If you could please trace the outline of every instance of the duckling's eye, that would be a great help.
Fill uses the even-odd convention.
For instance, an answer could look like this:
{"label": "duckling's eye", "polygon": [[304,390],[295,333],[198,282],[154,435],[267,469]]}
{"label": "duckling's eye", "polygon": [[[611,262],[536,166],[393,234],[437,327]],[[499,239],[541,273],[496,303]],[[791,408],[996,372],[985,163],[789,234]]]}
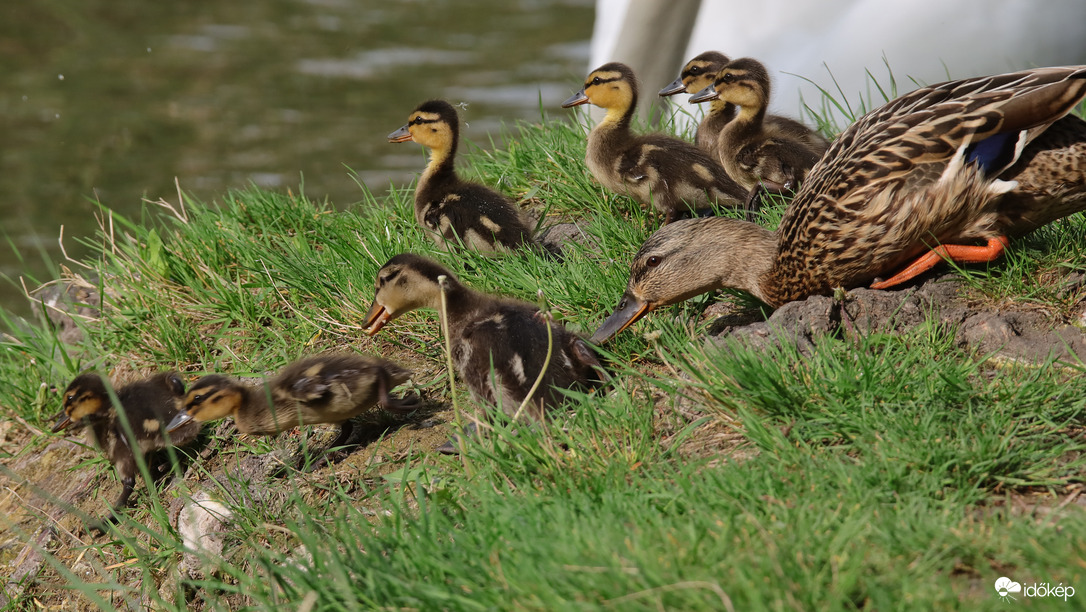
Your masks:
{"label": "duckling's eye", "polygon": [[411,124],[420,125],[424,122],[422,117],[421,116],[417,116],[409,123]]}
{"label": "duckling's eye", "polygon": [[199,404],[203,402],[206,396],[204,394],[201,394],[194,396],[192,401],[191,404]]}
{"label": "duckling's eye", "polygon": [[591,82],[591,85],[598,85],[602,82],[601,81],[600,77],[596,77],[595,76]]}
{"label": "duckling's eye", "polygon": [[735,74],[728,72],[722,75],[721,80],[726,83],[730,83],[734,82],[737,78]]}
{"label": "duckling's eye", "polygon": [[646,262],[646,265],[650,267],[657,267],[661,262],[661,258],[657,256],[650,256]]}
{"label": "duckling's eye", "polygon": [[70,402],[74,401],[75,397],[75,396],[74,392],[73,394],[66,395],[65,402]]}
{"label": "duckling's eye", "polygon": [[691,75],[696,75],[700,73],[701,72],[701,68],[697,66],[693,66],[695,67],[691,67],[689,71]]}

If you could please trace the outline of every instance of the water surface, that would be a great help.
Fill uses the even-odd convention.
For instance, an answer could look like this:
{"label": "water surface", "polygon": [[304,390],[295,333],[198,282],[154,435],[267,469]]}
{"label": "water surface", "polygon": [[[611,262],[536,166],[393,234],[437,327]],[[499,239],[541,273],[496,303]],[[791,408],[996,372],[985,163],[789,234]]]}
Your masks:
{"label": "water surface", "polygon": [[[17,279],[20,274],[46,281],[62,257],[56,240],[62,224],[68,253],[76,258],[88,251],[78,242],[96,231],[96,201],[138,221],[146,198],[176,200],[175,176],[184,190],[205,202],[246,184],[297,192],[344,207],[362,199],[354,174],[376,192],[411,181],[424,162],[418,145],[388,145],[384,137],[402,124],[415,104],[436,96],[467,105],[461,112],[465,136],[483,144],[503,124],[540,118],[539,97],[550,112],[579,85],[587,65],[593,18],[593,0],[358,0],[297,0],[150,2],[138,0],[55,0],[47,2],[6,2],[0,11],[0,226],[9,243],[0,247],[0,273]],[[0,306],[26,313],[22,290],[0,279]]]}

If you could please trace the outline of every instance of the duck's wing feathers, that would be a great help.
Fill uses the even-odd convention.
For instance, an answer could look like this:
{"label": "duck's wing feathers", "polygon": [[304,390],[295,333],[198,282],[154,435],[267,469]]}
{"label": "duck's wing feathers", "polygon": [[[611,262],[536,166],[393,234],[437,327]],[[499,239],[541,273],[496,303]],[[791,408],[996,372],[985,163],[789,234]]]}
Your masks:
{"label": "duck's wing feathers", "polygon": [[780,223],[775,282],[796,286],[803,282],[822,292],[826,283],[852,284],[873,278],[932,244],[948,240],[978,238],[997,226],[997,215],[988,207],[998,196],[1015,186],[996,179],[1046,127],[1067,114],[1086,94],[1086,66],[1063,68],[1048,68],[940,84],[916,90],[862,117],[835,140],[827,154],[813,167]]}

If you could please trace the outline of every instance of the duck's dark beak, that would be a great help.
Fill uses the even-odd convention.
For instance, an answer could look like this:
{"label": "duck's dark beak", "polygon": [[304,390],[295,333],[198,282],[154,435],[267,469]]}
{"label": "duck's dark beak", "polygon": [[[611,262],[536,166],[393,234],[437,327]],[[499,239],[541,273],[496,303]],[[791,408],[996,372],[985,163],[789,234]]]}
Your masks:
{"label": "duck's dark beak", "polygon": [[642,301],[628,293],[623,297],[615,311],[609,316],[590,338],[590,342],[599,345],[606,342],[653,310],[654,306],[650,303]]}
{"label": "duck's dark beak", "polygon": [[665,87],[658,92],[658,96],[671,96],[685,91],[686,87],[680,76],[674,80],[671,84]]}
{"label": "duck's dark beak", "polygon": [[54,425],[51,431],[54,433],[61,431],[65,429],[71,425],[72,421],[71,417],[67,414],[63,414],[60,418]]}
{"label": "duck's dark beak", "polygon": [[368,336],[373,336],[378,333],[391,318],[389,311],[382,305],[375,301],[367,313],[363,327]]}
{"label": "duck's dark beak", "polygon": [[167,433],[171,433],[187,423],[193,420],[193,417],[186,411],[181,411],[167,424],[166,429]]}
{"label": "duck's dark beak", "polygon": [[398,143],[411,141],[414,139],[408,129],[408,125],[405,125],[388,135],[388,141],[391,143]]}
{"label": "duck's dark beak", "polygon": [[717,99],[719,95],[713,86],[708,86],[692,96],[689,100],[690,103],[699,103]]}
{"label": "duck's dark beak", "polygon": [[589,100],[583,89],[582,89],[563,102],[561,105],[564,108],[568,108],[587,103]]}

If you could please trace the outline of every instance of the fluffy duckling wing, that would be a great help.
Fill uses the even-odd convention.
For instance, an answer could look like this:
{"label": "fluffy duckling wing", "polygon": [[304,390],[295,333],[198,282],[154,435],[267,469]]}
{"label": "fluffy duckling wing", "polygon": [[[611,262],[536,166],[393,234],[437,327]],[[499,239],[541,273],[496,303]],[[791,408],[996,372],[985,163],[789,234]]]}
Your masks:
{"label": "fluffy duckling wing", "polygon": [[439,235],[447,242],[455,244],[459,241],[470,248],[486,251],[498,248],[513,249],[532,242],[532,230],[525,222],[519,211],[503,195],[481,185],[465,184],[460,188],[447,195],[424,213],[422,221],[429,229]]}
{"label": "fluffy duckling wing", "polygon": [[559,325],[551,323],[551,353],[548,357],[548,327],[535,308],[507,303],[466,326],[460,335],[459,347],[454,352],[458,370],[476,395],[485,402],[496,405],[500,401],[503,411],[512,415],[524,401],[541,372],[546,368],[542,381],[525,411],[535,419],[542,419],[545,410],[561,403],[563,395],[556,389],[590,385],[601,378],[593,367],[600,365],[591,349],[582,341]]}
{"label": "fluffy duckling wing", "polygon": [[772,139],[759,143],[752,143],[741,148],[736,155],[736,163],[744,172],[763,180],[771,181],[780,185],[790,185],[794,190],[797,182],[803,179],[809,169],[818,161],[819,157],[811,150],[793,143]]}
{"label": "fluffy duckling wing", "polygon": [[[163,435],[167,425],[180,411],[185,393],[184,383],[176,372],[167,372],[127,385],[116,392],[139,446],[145,451],[166,447],[166,440]],[[196,423],[191,426],[170,432],[170,442],[174,445],[184,444],[194,439],[198,433],[199,427]],[[118,431],[123,433],[123,426],[117,422]]]}

